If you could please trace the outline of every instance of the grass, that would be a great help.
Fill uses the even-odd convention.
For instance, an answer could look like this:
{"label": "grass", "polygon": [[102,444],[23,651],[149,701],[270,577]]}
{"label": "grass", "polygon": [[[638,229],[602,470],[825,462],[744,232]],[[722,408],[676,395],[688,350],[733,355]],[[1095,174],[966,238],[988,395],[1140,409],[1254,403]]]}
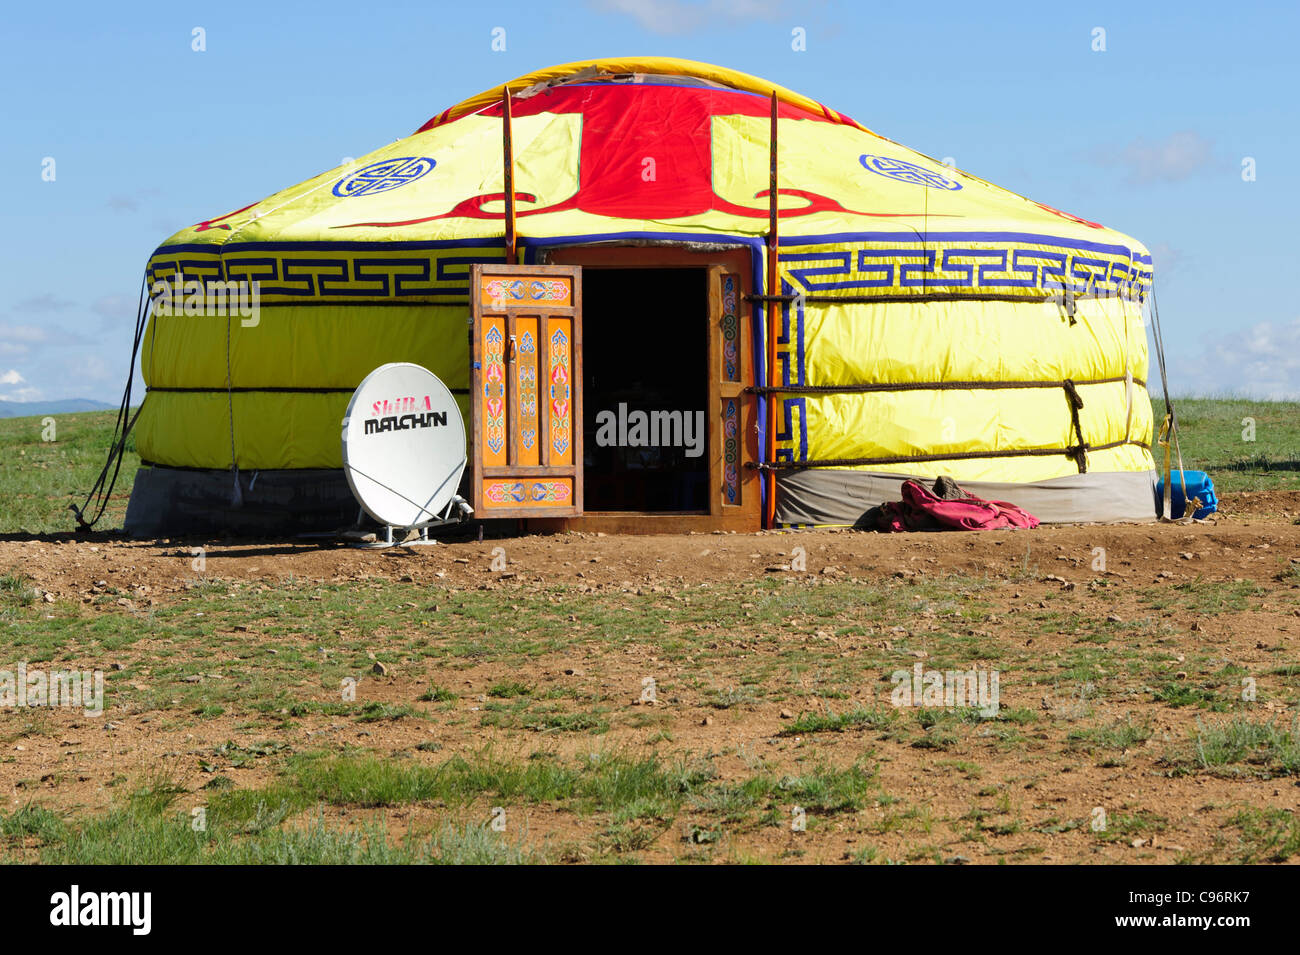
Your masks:
{"label": "grass", "polygon": [[1300,820],[1294,813],[1274,808],[1263,809],[1249,808],[1235,814],[1228,824],[1240,831],[1239,862],[1246,864],[1256,864],[1262,862],[1285,862],[1295,855],[1300,854]]}
{"label": "grass", "polygon": [[7,816],[0,814],[0,836],[10,841],[21,840],[31,837],[46,843],[54,843],[63,837],[65,830],[62,818],[49,810],[33,804],[28,804]]}
{"label": "grass", "polygon": [[841,733],[852,729],[861,728],[877,730],[888,728],[897,718],[897,712],[883,707],[858,708],[838,714],[828,708],[823,714],[809,713],[801,714],[780,731],[780,736],[796,736],[830,732]]}
{"label": "grass", "polygon": [[1209,726],[1199,726],[1196,735],[1196,758],[1202,768],[1211,769],[1242,764],[1260,767],[1271,772],[1289,774],[1300,772],[1300,737],[1297,733],[1297,724],[1294,720],[1290,727],[1280,726],[1277,721],[1260,722],[1239,718],[1227,722]]}
{"label": "grass", "polygon": [[789,819],[795,809],[825,814],[855,812],[882,795],[873,770],[860,761],[840,770],[823,762],[802,773],[781,775],[768,772],[758,772],[742,780],[706,787],[692,795],[691,808],[698,812],[721,816],[723,821],[743,820],[758,812],[767,825],[789,825]]}
{"label": "grass", "polygon": [[1069,733],[1067,738],[1071,746],[1090,752],[1098,750],[1115,750],[1122,751],[1144,744],[1152,735],[1153,731],[1149,725],[1133,723],[1128,717],[1114,722],[1107,725],[1073,730]]}
{"label": "grass", "polygon": [[[714,774],[707,762],[597,753],[568,763],[551,757],[507,761],[484,752],[471,757],[454,757],[434,766],[406,765],[364,756],[351,758],[293,757],[273,784],[259,789],[217,789],[208,796],[197,827],[193,795],[186,787],[161,776],[140,782],[111,810],[70,821],[34,804],[0,817],[0,838],[9,857],[34,855],[42,862],[73,864],[313,864],[510,863],[542,861],[542,854],[519,839],[463,819],[498,815],[494,807],[559,803],[582,815],[597,814],[609,820],[603,842],[615,852],[645,847],[647,831],[662,831],[688,797],[710,785]],[[322,806],[361,810],[415,805],[445,810],[446,820],[426,834],[410,830],[397,839],[377,822],[345,829],[325,822]],[[820,770],[800,779],[780,781],[768,787],[833,812],[850,805],[866,773],[856,769],[847,774]]]}
{"label": "grass", "polygon": [[11,572],[0,575],[0,605],[24,607],[29,606],[34,603],[39,595],[28,579],[19,574]]}
{"label": "grass", "polygon": [[[117,411],[79,413],[54,415],[54,441],[43,440],[48,431],[48,421],[42,416],[0,419],[0,499],[5,503],[0,519],[0,533],[42,534],[75,529],[75,518],[68,510],[69,504],[81,505],[105,462]],[[114,494],[98,528],[107,530],[122,527],[127,501],[140,461],[130,437]]]}
{"label": "grass", "polygon": [[568,762],[541,753],[524,760],[498,758],[489,751],[469,757],[456,756],[436,765],[407,765],[371,757],[325,759],[305,757],[290,762],[282,786],[272,794],[296,807],[314,803],[369,808],[425,803],[464,808],[479,799],[507,803],[567,803],[578,811],[613,813],[636,800],[659,799],[666,805],[676,803],[713,777],[708,763],[683,760],[668,762],[655,755],[594,754],[582,759]]}
{"label": "grass", "polygon": [[1153,610],[1177,609],[1207,615],[1227,613],[1239,613],[1257,606],[1259,597],[1267,591],[1259,584],[1251,581],[1222,581],[1208,580],[1198,577],[1195,581],[1176,584],[1172,587],[1153,588],[1145,592],[1141,596],[1146,605]]}
{"label": "grass", "polygon": [[[1218,492],[1300,489],[1300,403],[1205,398],[1201,399],[1175,399],[1174,404],[1180,426],[1180,440],[1185,468],[1204,471],[1210,474]],[[1163,399],[1153,400],[1154,416],[1158,426],[1164,415]],[[1245,440],[1251,436],[1246,418],[1254,421],[1253,440]]]}
{"label": "grass", "polygon": [[449,689],[437,683],[431,683],[429,690],[420,696],[420,700],[426,702],[443,702],[441,703],[453,702],[457,699],[456,695]]}
{"label": "grass", "polygon": [[[193,817],[165,806],[126,807],[88,818],[75,825],[59,822],[32,833],[36,860],[50,864],[93,865],[223,864],[236,865],[382,865],[447,864],[464,865],[519,864],[546,861],[538,852],[523,842],[473,823],[447,823],[431,833],[393,835],[377,823],[348,828],[333,825],[317,814],[290,825],[277,818],[275,825],[232,825],[227,821],[210,815],[203,831],[195,831]],[[0,827],[8,828],[15,817],[0,819]]]}
{"label": "grass", "polygon": [[1120,812],[1107,815],[1105,828],[1095,833],[1097,839],[1104,842],[1123,841],[1131,841],[1136,838],[1149,838],[1154,835],[1165,831],[1168,825],[1168,819],[1154,812],[1141,810],[1130,813]]}
{"label": "grass", "polygon": [[40,595],[27,577],[15,572],[0,574],[0,621],[22,618],[20,611],[35,604]]}
{"label": "grass", "polygon": [[1243,716],[1208,725],[1198,721],[1196,729],[1183,746],[1168,753],[1163,760],[1175,773],[1206,772],[1223,776],[1252,776],[1297,775],[1300,770],[1300,723],[1295,720],[1288,726],[1275,720],[1257,721]]}
{"label": "grass", "polygon": [[528,695],[532,692],[530,687],[517,681],[505,681],[493,685],[488,689],[487,696],[502,699],[509,699]]}
{"label": "grass", "polygon": [[[795,774],[757,773],[740,782],[719,782],[709,760],[598,752],[570,760],[538,754],[524,760],[499,758],[486,751],[429,765],[407,765],[371,757],[293,756],[270,784],[257,789],[209,788],[201,811],[194,791],[161,775],[140,782],[107,811],[68,819],[34,804],[0,816],[0,843],[6,856],[53,863],[94,864],[280,864],[479,862],[490,863],[543,861],[546,852],[517,838],[526,806],[546,806],[597,819],[596,850],[616,855],[646,849],[677,822],[691,846],[711,846],[735,829],[789,826],[793,817],[815,827],[821,818],[859,811],[883,798],[872,767],[860,760],[845,769],[821,763]],[[410,829],[395,836],[374,818],[350,828],[328,823],[328,806],[360,811],[413,806],[428,807],[442,819],[426,832]],[[506,819],[507,833],[497,833],[471,819]]]}
{"label": "grass", "polygon": [[1212,690],[1184,682],[1166,682],[1152,691],[1153,699],[1173,707],[1194,706],[1222,712],[1228,708],[1228,702],[1218,698]]}

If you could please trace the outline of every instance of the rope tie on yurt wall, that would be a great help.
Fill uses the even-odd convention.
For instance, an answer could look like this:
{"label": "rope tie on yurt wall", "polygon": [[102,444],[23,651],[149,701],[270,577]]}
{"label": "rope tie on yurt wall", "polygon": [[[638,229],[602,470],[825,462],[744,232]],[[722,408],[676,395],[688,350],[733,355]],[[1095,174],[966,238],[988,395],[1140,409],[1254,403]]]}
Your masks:
{"label": "rope tie on yurt wall", "polygon": [[1164,448],[1163,493],[1158,516],[1161,520],[1172,520],[1172,461],[1171,449],[1176,452],[1179,473],[1184,502],[1184,520],[1189,519],[1193,511],[1188,505],[1184,472],[1180,444],[1178,439],[1176,414],[1169,393],[1162,329],[1153,279],[1151,287],[1151,308],[1153,324],[1153,333],[1166,408],[1166,415],[1157,437],[1157,444]]}
{"label": "rope tie on yurt wall", "polygon": [[1075,447],[1074,456],[1080,473],[1087,473],[1087,454],[1089,447],[1084,437],[1079,412],[1084,407],[1084,402],[1073,381],[1069,379],[1064,379],[1063,386],[1068,401],[1072,420],[1073,432],[1078,443]]}
{"label": "rope tie on yurt wall", "polygon": [[1171,447],[1168,435],[1172,424],[1172,415],[1166,414],[1160,427],[1157,437],[1157,445],[1163,449],[1163,497],[1161,503],[1160,517],[1163,521],[1167,514],[1172,514],[1171,461]]}
{"label": "rope tie on yurt wall", "polygon": [[[135,366],[147,322],[148,310],[146,294],[147,274],[142,280],[134,331],[130,363],[126,382],[106,461],[81,507],[71,504],[67,508],[74,513],[79,531],[90,531],[105,512],[118,478],[128,437],[143,407],[143,401],[133,416],[129,413]],[[94,506],[95,514],[88,520],[84,514]]]}

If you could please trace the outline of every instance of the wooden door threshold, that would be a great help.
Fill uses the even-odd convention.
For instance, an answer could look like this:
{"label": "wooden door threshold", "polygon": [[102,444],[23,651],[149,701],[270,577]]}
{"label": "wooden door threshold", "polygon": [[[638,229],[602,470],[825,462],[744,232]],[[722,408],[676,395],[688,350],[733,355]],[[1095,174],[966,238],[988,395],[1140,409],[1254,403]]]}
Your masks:
{"label": "wooden door threshold", "polygon": [[749,533],[759,529],[751,518],[740,513],[716,515],[700,512],[658,512],[623,511],[619,512],[586,512],[581,516],[566,518],[530,518],[524,523],[527,532],[562,532],[567,531],[615,534],[665,534],[708,533],[719,531]]}

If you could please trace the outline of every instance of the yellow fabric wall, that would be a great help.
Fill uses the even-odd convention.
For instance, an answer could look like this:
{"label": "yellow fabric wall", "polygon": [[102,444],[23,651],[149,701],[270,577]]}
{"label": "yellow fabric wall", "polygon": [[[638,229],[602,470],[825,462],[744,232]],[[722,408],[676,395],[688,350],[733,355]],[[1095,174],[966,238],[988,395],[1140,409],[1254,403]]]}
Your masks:
{"label": "yellow fabric wall", "polygon": [[[412,305],[387,306],[279,305],[261,307],[256,326],[244,328],[238,315],[229,320],[231,384],[236,388],[346,388],[338,393],[233,392],[236,461],[240,468],[341,468],[341,424],[351,392],[372,369],[391,361],[412,361],[428,367],[452,389],[469,388],[467,312],[464,306]],[[217,317],[153,316],[145,334],[142,367],[150,391],[138,424],[137,446],[144,460],[163,465],[208,468],[231,467],[230,417],[226,387],[226,318]],[[207,392],[171,392],[168,388],[215,389]],[[456,396],[468,421],[467,395]]]}
{"label": "yellow fabric wall", "polygon": [[[1041,289],[1004,289],[1023,300],[940,299],[836,304],[824,298],[881,294],[863,280],[880,276],[845,264],[843,274],[825,263],[842,261],[793,252],[782,258],[783,292],[802,292],[815,300],[785,306],[787,338],[777,345],[778,385],[842,388],[857,385],[1074,381],[1084,404],[1078,415],[1084,441],[1093,446],[1124,444],[1088,454],[1089,471],[1149,471],[1155,466],[1148,448],[1154,438],[1149,397],[1143,384],[1148,374],[1147,336],[1138,302],[1109,293],[1099,280],[1100,297],[1079,297],[1068,304],[1063,296],[1044,298]],[[1071,447],[1079,444],[1064,387],[960,388],[860,392],[779,393],[777,460],[825,462],[978,452]],[[957,480],[1025,483],[1078,473],[1074,458],[1060,454],[864,464],[837,463],[829,466],[930,476],[949,474]],[[921,261],[916,251],[898,247],[893,264]],[[862,248],[849,244],[817,246],[816,255]],[[943,279],[943,269],[931,270],[936,287]],[[955,268],[948,269],[954,284],[963,277]],[[1086,250],[1077,254],[1100,260],[1097,252]],[[787,413],[793,430],[782,436]]]}
{"label": "yellow fabric wall", "polygon": [[[150,392],[138,425],[138,446],[145,461],[172,466],[227,469],[231,462],[230,404],[234,413],[236,462],[240,468],[340,468],[340,428],[351,391],[368,372],[389,361],[414,361],[429,368],[453,389],[469,389],[466,307],[462,305],[277,305],[262,306],[255,327],[243,327],[239,317],[154,316],[145,334],[142,366]],[[1134,443],[1089,455],[1090,470],[1138,471],[1151,469],[1152,422],[1148,395],[1140,383],[1083,384],[1088,379],[1147,376],[1146,335],[1135,304],[1112,298],[1078,300],[1073,324],[1060,303],[983,301],[829,305],[809,303],[803,308],[804,385],[826,386],[895,382],[1077,380],[1084,405],[1079,418],[1089,444]],[[803,411],[793,410],[794,435],[777,446],[796,454],[804,441],[812,460],[890,457],[1011,448],[1066,447],[1076,443],[1066,396],[1060,387],[1005,390],[935,390],[801,395]],[[1032,482],[1076,472],[1076,462],[1062,455],[910,463],[899,469],[922,476],[946,473],[960,480]],[[340,389],[335,393],[239,392],[225,394],[228,323],[231,383],[238,388]],[[458,396],[468,422],[467,394]]]}

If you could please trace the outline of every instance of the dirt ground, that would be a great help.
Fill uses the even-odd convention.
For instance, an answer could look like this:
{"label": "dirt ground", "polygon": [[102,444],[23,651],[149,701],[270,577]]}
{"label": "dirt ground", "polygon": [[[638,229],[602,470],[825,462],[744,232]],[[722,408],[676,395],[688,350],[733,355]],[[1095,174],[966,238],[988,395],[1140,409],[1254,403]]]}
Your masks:
{"label": "dirt ground", "polygon": [[[1196,682],[1189,658],[1205,659],[1205,673],[1227,663],[1261,677],[1257,716],[1291,724],[1298,713],[1296,678],[1276,675],[1300,662],[1300,535],[1300,491],[1227,494],[1213,520],[1191,524],[1043,527],[1034,531],[887,535],[843,530],[625,537],[579,534],[444,543],[429,547],[368,551],[326,544],[52,537],[0,540],[0,569],[28,576],[47,603],[80,605],[85,614],[139,614],[180,599],[194,586],[193,547],[204,546],[207,577],[274,587],[400,581],[424,588],[435,605],[441,594],[499,592],[501,600],[560,584],[582,593],[659,595],[666,602],[686,586],[741,584],[797,574],[816,586],[846,581],[900,589],[955,574],[991,582],[981,596],[991,612],[976,635],[1051,659],[1078,646],[1074,635],[1023,622],[1049,600],[1077,616],[1124,620],[1155,614],[1166,629],[1144,640],[1167,651],[1168,680]],[[652,643],[621,645],[614,653],[589,640],[560,655],[464,664],[435,678],[455,690],[457,719],[356,724],[328,716],[308,716],[287,733],[290,747],[347,746],[432,760],[492,745],[498,755],[525,757],[543,745],[537,735],[479,723],[486,688],[507,678],[544,688],[577,685],[612,708],[609,731],[598,738],[570,733],[545,737],[545,750],[566,758],[604,749],[656,746],[660,752],[710,753],[720,778],[742,780],[756,768],[791,773],[816,761],[843,767],[869,755],[885,800],[849,813],[829,813],[806,833],[781,825],[751,825],[723,838],[710,859],[759,858],[836,863],[870,845],[883,858],[945,861],[1106,862],[1231,861],[1238,833],[1231,820],[1244,806],[1295,812],[1300,792],[1294,772],[1171,773],[1166,755],[1212,713],[1152,698],[1149,671],[1121,677],[1084,714],[1061,684],[1008,668],[1001,678],[1001,706],[1041,714],[1018,745],[1001,745],[974,731],[940,749],[920,747],[864,728],[794,735],[784,731],[809,705],[794,698],[718,708],[696,691],[680,690],[647,705],[638,692],[645,673],[667,686],[692,686],[691,657],[667,657]],[[193,776],[194,756],[230,740],[266,739],[240,711],[197,720],[111,704],[98,721],[72,711],[52,711],[48,731],[11,738],[0,762],[0,799],[10,810],[32,800],[71,811],[97,811],[112,804],[111,779],[165,764]],[[820,630],[812,637],[834,658],[891,650],[891,641],[923,648],[934,614],[891,628],[875,628],[865,610],[863,633],[847,636]],[[581,861],[591,825],[589,818],[544,804],[519,807],[530,840],[568,847],[561,855]],[[1149,725],[1151,737],[1108,759],[1070,744],[1070,731],[1118,720]],[[430,686],[430,669],[399,664],[367,681],[367,698],[409,704]],[[1259,595],[1242,610],[1189,605],[1180,585],[1256,583]],[[671,861],[697,849],[682,832],[694,816],[687,810],[639,855],[645,861]],[[771,642],[737,628],[707,632],[699,637],[730,649],[738,662],[776,652]],[[1122,838],[1099,839],[1085,823],[1098,806],[1114,817],[1161,820]],[[266,786],[276,774],[271,760],[258,760],[229,771],[240,787]],[[875,682],[835,702],[839,711],[889,701],[889,682]],[[438,809],[414,804],[379,813],[395,828],[433,820]],[[144,640],[130,647],[127,662],[148,678],[151,655],[165,650]],[[334,806],[325,816],[353,823],[376,812]],[[733,683],[713,660],[706,681],[721,689]],[[806,571],[789,570],[795,546],[806,550]],[[414,749],[430,738],[442,744],[433,756]],[[1152,612],[1151,594],[1167,593],[1168,604]],[[491,566],[497,547],[504,549],[505,570]],[[1105,548],[1105,570],[1096,570],[1096,548]],[[111,602],[94,600],[107,590],[123,595]]]}

